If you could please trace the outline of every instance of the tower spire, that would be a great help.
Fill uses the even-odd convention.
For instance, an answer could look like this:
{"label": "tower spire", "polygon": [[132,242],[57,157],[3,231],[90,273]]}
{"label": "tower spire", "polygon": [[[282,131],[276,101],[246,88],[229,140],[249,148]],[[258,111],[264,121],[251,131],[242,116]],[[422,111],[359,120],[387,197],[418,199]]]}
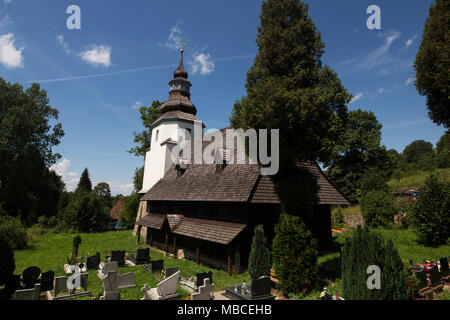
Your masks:
{"label": "tower spire", "polygon": [[183,54],[184,50],[182,49],[180,49],[180,60],[178,68],[175,70],[174,74],[174,78],[181,78],[186,79],[188,78],[188,74],[185,69],[183,63]]}
{"label": "tower spire", "polygon": [[164,103],[160,108],[161,112],[164,114],[170,111],[180,111],[189,114],[195,115],[197,111],[195,107],[190,100],[190,90],[191,84],[188,80],[188,74],[184,67],[183,62],[183,54],[184,50],[182,48],[180,51],[180,59],[178,68],[173,73],[174,78],[169,82],[170,87],[169,96],[169,100]]}

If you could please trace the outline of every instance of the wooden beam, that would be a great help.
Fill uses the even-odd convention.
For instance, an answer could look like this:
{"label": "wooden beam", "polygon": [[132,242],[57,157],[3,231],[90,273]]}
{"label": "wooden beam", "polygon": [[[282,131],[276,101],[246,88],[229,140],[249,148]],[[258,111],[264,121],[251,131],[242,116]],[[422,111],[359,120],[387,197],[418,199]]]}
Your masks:
{"label": "wooden beam", "polygon": [[169,235],[167,231],[166,234],[166,246],[165,248],[166,256],[169,252]]}
{"label": "wooden beam", "polygon": [[140,243],[141,231],[142,226],[140,225],[138,226],[137,235],[137,244],[138,244]]}
{"label": "wooden beam", "polygon": [[177,257],[177,249],[176,240],[176,236],[174,236],[173,238],[174,242],[173,240],[174,252],[174,256]]}
{"label": "wooden beam", "polygon": [[200,261],[200,250],[199,245],[197,242],[196,255],[196,264],[199,265]]}

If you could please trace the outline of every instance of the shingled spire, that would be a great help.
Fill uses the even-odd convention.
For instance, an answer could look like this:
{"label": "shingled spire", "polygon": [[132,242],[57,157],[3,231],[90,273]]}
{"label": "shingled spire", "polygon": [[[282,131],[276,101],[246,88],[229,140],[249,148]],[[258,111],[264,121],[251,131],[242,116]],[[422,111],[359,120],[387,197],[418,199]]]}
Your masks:
{"label": "shingled spire", "polygon": [[190,91],[191,83],[187,80],[188,74],[184,67],[183,62],[183,49],[181,49],[180,60],[178,68],[173,72],[174,79],[169,82],[170,88],[169,96],[169,100],[162,105],[160,109],[163,115],[170,111],[177,111],[193,115],[197,114],[197,110],[190,100]]}

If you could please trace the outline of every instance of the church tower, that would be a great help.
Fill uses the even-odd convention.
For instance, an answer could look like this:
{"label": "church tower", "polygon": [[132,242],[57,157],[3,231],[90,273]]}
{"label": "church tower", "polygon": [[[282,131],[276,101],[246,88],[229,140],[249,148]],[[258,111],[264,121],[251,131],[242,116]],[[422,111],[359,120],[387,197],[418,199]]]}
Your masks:
{"label": "church tower", "polygon": [[181,49],[180,61],[178,67],[173,74],[173,78],[169,83],[170,88],[168,101],[162,104],[160,108],[162,115],[152,124],[151,146],[145,156],[145,160],[143,184],[143,188],[139,193],[144,194],[154,186],[165,174],[172,164],[171,153],[173,149],[180,141],[180,132],[185,129],[189,134],[184,139],[194,138],[194,125],[204,128],[202,122],[195,116],[197,111],[194,105],[190,100],[190,90],[191,84],[188,80],[188,74],[183,65],[183,49]]}

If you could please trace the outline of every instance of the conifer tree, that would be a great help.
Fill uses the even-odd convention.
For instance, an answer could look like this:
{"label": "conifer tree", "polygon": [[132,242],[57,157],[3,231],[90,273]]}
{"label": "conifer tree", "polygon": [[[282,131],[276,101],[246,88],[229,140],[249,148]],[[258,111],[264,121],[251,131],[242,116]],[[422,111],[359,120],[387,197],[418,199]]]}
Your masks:
{"label": "conifer tree", "polygon": [[[385,242],[382,236],[376,233],[371,232],[367,226],[362,229],[359,225],[351,238],[347,238],[342,249],[342,260],[341,262],[343,297],[348,300],[406,300],[408,297],[408,291],[406,274],[404,270],[404,265],[398,253],[391,240]],[[378,266],[381,272],[380,277],[380,289],[368,289],[367,281],[371,274],[367,272],[369,266]]]}
{"label": "conifer tree", "polygon": [[259,225],[254,228],[254,232],[249,259],[248,267],[248,271],[252,279],[257,279],[263,276],[269,275],[271,266],[271,257],[269,249],[266,246],[266,239],[264,233],[264,229],[262,225]]}
{"label": "conifer tree", "polygon": [[312,237],[312,234],[301,221],[299,217],[293,216],[286,214],[282,214],[275,228],[275,235],[272,247],[272,256],[274,263],[275,272],[285,293],[299,294],[307,292],[314,284],[317,278],[317,240]]}
{"label": "conifer tree", "polygon": [[[327,66],[323,66],[321,60],[325,45],[308,12],[308,5],[299,0],[268,0],[263,3],[260,17],[261,21],[256,40],[259,49],[252,66],[248,72],[246,85],[247,95],[235,104],[230,122],[233,127],[261,129],[280,129],[280,169],[274,179],[276,190],[287,212],[294,215],[307,215],[317,201],[315,183],[308,180],[316,180],[306,171],[297,170],[297,162],[302,161],[318,160],[323,161],[328,159],[334,146],[342,135],[347,112],[346,104],[351,100],[351,96],[341,83],[336,73]],[[299,196],[303,197],[295,202],[290,200]],[[297,183],[300,179],[308,181],[308,183]],[[303,218],[307,224],[307,219]]]}
{"label": "conifer tree", "polygon": [[92,190],[92,184],[89,175],[88,169],[86,167],[85,169],[82,173],[77,187],[76,190],[76,192],[80,191],[91,192]]}

